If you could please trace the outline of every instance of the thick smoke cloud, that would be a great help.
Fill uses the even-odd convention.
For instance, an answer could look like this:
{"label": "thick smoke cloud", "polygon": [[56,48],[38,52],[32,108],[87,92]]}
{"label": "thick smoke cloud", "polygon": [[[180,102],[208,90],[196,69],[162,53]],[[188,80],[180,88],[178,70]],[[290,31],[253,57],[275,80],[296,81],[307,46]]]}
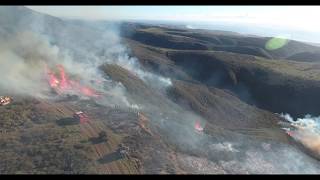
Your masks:
{"label": "thick smoke cloud", "polygon": [[[81,27],[71,21],[69,22],[56,22],[52,19],[41,15],[32,13],[27,15],[16,23],[12,25],[14,30],[10,36],[0,36],[5,43],[1,43],[0,51],[1,63],[0,69],[3,74],[0,84],[0,88],[9,92],[43,98],[51,98],[48,93],[50,89],[46,80],[45,65],[51,69],[55,69],[57,64],[62,64],[67,75],[76,79],[86,86],[88,86],[102,93],[104,98],[98,99],[99,103],[106,105],[115,105],[137,107],[137,105],[127,98],[127,93],[124,86],[119,82],[115,82],[97,69],[101,65],[107,63],[119,65],[135,74],[140,78],[154,87],[162,89],[172,84],[170,79],[164,78],[143,70],[135,58],[129,58],[127,48],[121,44],[116,25],[106,25],[97,23],[93,28],[91,22],[83,22]],[[102,83],[91,83],[93,82],[104,82]],[[80,95],[75,92],[73,94]]]}
{"label": "thick smoke cloud", "polygon": [[[1,89],[8,92],[23,95],[33,96],[39,98],[52,98],[49,93],[50,89],[46,77],[47,75],[45,69],[46,66],[54,68],[59,64],[63,65],[67,74],[80,80],[82,84],[91,86],[98,91],[105,92],[113,98],[109,98],[109,102],[114,103],[129,105],[129,103],[125,95],[125,89],[121,84],[105,80],[101,74],[97,70],[95,64],[89,61],[82,61],[78,62],[66,51],[61,50],[58,46],[50,44],[46,37],[35,32],[27,31],[22,31],[17,33],[14,37],[1,44],[0,51],[1,64],[0,69],[2,73],[0,84]],[[91,84],[92,80],[104,82],[105,85],[109,87],[108,92],[106,92],[105,88],[98,84]]]}
{"label": "thick smoke cloud", "polygon": [[44,80],[44,69],[43,67],[45,62],[56,61],[59,59],[59,52],[58,48],[54,46],[50,47],[50,46],[46,41],[42,41],[36,34],[29,32],[20,32],[13,38],[2,43],[1,42],[0,51],[1,67],[0,65],[1,76],[0,85],[1,89],[10,92],[26,95],[31,95],[43,97],[44,96],[43,92],[48,90],[48,87]]}

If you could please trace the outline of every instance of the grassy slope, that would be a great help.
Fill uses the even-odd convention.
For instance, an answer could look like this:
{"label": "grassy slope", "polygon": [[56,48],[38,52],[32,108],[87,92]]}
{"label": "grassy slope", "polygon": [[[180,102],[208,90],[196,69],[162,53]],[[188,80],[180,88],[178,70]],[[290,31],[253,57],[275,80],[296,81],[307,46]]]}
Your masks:
{"label": "grassy slope", "polygon": [[280,59],[289,58],[297,54],[299,55],[299,61],[303,61],[303,57],[307,61],[313,57],[305,56],[301,57],[301,53],[305,52],[316,53],[320,53],[320,48],[315,46],[291,40],[284,47],[274,50],[267,50],[265,47],[267,43],[271,38],[255,37],[248,37],[235,34],[225,33],[218,33],[214,31],[196,30],[186,30],[170,29],[153,26],[138,26],[124,31],[122,36],[141,42],[145,44],[162,48],[168,48],[182,50],[209,50],[222,51],[253,55],[263,57],[270,59]]}
{"label": "grassy slope", "polygon": [[[1,146],[1,164],[0,173],[31,173],[42,174],[47,173],[51,174],[62,173],[82,174],[93,173],[138,173],[139,171],[133,161],[126,159],[122,159],[105,164],[98,163],[97,160],[107,154],[114,152],[121,141],[121,135],[114,134],[111,130],[102,123],[99,123],[99,119],[94,119],[88,124],[61,125],[56,123],[61,119],[71,117],[74,111],[78,110],[80,107],[70,105],[63,103],[57,103],[40,100],[35,106],[35,100],[16,99],[11,105],[0,107],[1,115],[1,136],[0,140]],[[97,144],[91,144],[89,139],[96,137],[101,130],[105,130],[109,138],[109,142]]]}
{"label": "grassy slope", "polygon": [[[319,63],[290,61],[282,59],[276,60],[266,59],[262,57],[246,55],[235,53],[222,51],[196,50],[174,50],[146,44],[133,40],[128,36],[126,42],[132,51],[133,55],[137,56],[140,61],[144,66],[165,76],[172,77],[176,79],[191,82],[199,81],[208,85],[216,85],[220,83],[221,87],[238,90],[234,92],[243,100],[249,103],[258,103],[258,106],[275,112],[288,112],[295,116],[301,116],[302,114],[309,113],[316,115],[320,113],[317,109],[318,95],[319,81]],[[152,28],[144,31],[152,32],[156,30]],[[158,33],[164,31],[157,29]],[[295,47],[298,44],[294,42]]]}
{"label": "grassy slope", "polygon": [[[258,109],[243,102],[234,95],[213,87],[208,88],[207,86],[192,82],[194,83],[179,80],[175,80],[172,87],[168,88],[168,96],[176,103],[180,105],[187,110],[192,111],[207,119],[212,126],[219,126],[225,128],[229,128],[233,129],[238,128],[265,128],[279,135],[277,138],[282,139],[286,136],[279,128],[277,124],[280,120],[278,117],[269,112]],[[158,106],[158,107],[167,106],[165,101],[160,101],[155,93],[149,90],[145,84],[139,79],[128,72],[124,69],[114,65],[104,65],[103,70],[115,80],[120,82],[127,88],[129,92],[133,93],[135,98],[138,99],[142,97],[148,96],[149,103],[155,102]],[[271,137],[270,134],[265,134],[265,136]]]}
{"label": "grassy slope", "polygon": [[[295,116],[301,116],[307,113],[316,115],[320,113],[317,109],[320,97],[318,93],[320,86],[319,75],[320,71],[318,63],[307,63],[283,60],[279,61],[275,60],[269,60],[254,56],[234,54],[234,53],[200,51],[172,51],[168,53],[170,57],[177,65],[184,67],[189,74],[198,80],[208,85],[218,86],[231,89],[240,96],[243,90],[237,90],[240,86],[244,86],[256,103],[261,107],[276,112],[288,112]],[[243,100],[248,101],[248,97],[244,97]]]}

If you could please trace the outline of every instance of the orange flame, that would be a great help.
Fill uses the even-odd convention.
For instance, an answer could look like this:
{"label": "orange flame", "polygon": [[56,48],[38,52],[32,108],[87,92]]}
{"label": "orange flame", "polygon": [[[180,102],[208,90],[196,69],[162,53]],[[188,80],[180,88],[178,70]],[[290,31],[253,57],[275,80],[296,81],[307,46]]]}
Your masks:
{"label": "orange flame", "polygon": [[195,123],[195,129],[198,131],[203,131],[203,127],[201,125],[199,120],[198,119]]}
{"label": "orange flame", "polygon": [[64,68],[60,63],[57,67],[59,71],[60,75],[60,79],[49,69],[47,65],[45,67],[48,77],[48,80],[50,87],[54,89],[57,93],[61,94],[61,93],[66,91],[67,90],[73,90],[82,94],[86,96],[96,97],[100,96],[96,91],[89,87],[80,85],[80,83],[76,81],[69,80]]}
{"label": "orange flame", "polygon": [[65,73],[65,71],[62,65],[58,64],[60,65],[57,65],[58,68],[60,72],[60,77],[61,79],[60,84],[60,88],[63,89],[63,90],[68,88],[68,79]]}
{"label": "orange flame", "polygon": [[45,66],[48,77],[48,81],[50,86],[53,88],[59,87],[58,86],[60,82],[53,72],[46,66]]}

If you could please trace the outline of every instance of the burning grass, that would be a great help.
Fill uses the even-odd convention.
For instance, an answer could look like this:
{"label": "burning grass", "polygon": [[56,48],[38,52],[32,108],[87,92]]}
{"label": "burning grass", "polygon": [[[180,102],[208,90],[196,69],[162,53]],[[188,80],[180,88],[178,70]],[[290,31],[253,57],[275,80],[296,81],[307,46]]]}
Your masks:
{"label": "burning grass", "polygon": [[55,90],[58,94],[70,93],[74,93],[79,94],[90,97],[98,97],[101,95],[93,89],[87,86],[81,85],[79,81],[73,80],[70,79],[65,70],[63,66],[63,65],[60,64],[55,67],[57,68],[59,72],[59,76],[58,76],[47,66],[46,65],[47,79],[49,84],[51,88]]}

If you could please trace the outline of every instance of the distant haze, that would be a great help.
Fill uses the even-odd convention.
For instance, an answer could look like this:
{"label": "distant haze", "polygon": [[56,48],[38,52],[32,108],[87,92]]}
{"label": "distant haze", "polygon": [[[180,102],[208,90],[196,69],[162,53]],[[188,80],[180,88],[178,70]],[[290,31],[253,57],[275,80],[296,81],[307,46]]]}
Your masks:
{"label": "distant haze", "polygon": [[94,20],[152,20],[156,21],[159,20],[175,22],[181,22],[189,27],[213,29],[234,31],[242,33],[247,33],[262,36],[285,36],[296,40],[320,43],[320,38],[319,34],[320,28],[320,24],[316,23],[320,16],[320,6],[26,6],[36,11],[63,18]]}

